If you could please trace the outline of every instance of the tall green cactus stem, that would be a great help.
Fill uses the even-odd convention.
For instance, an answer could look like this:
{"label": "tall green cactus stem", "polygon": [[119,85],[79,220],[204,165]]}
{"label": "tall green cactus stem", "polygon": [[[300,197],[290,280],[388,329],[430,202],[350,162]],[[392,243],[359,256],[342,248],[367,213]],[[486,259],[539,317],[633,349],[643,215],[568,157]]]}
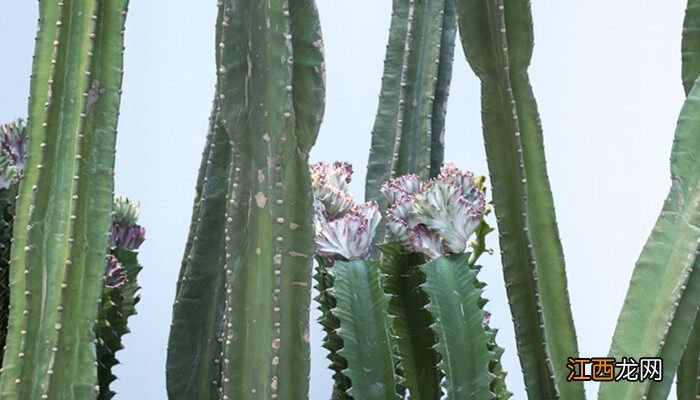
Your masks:
{"label": "tall green cactus stem", "polygon": [[59,2],[41,2],[39,25],[30,91],[28,130],[29,136],[26,164],[17,202],[11,273],[11,310],[6,355],[0,380],[0,397],[7,399],[50,398],[95,399],[97,382],[94,326],[102,287],[113,199],[113,172],[116,131],[122,76],[123,33],[127,1],[74,0]]}
{"label": "tall green cactus stem", "polygon": [[317,12],[313,0],[273,0],[266,2],[247,0],[231,0],[224,3],[218,85],[222,123],[230,138],[233,150],[226,221],[226,292],[223,337],[221,395],[224,399],[261,398],[302,399],[308,395],[309,356],[308,315],[313,248],[312,199],[308,166],[308,153],[315,140],[324,108],[324,78],[323,49]]}
{"label": "tall green cactus stem", "polygon": [[498,224],[507,292],[515,324],[518,349],[529,399],[584,399],[583,385],[579,382],[566,383],[565,358],[579,354],[568,296],[563,254],[558,235],[551,192],[546,172],[542,133],[535,101],[527,74],[533,46],[532,20],[529,1],[477,0],[457,0],[460,34],[467,59],[482,84],[482,113],[486,150],[493,189],[493,196]]}
{"label": "tall green cactus stem", "polygon": [[167,380],[168,392],[171,399],[218,399],[221,374],[221,363],[220,356],[222,349],[219,340],[223,331],[222,321],[224,309],[224,283],[225,243],[224,238],[226,203],[231,150],[228,135],[221,125],[217,106],[212,125],[213,136],[209,140],[209,152],[205,152],[206,159],[203,164],[206,170],[202,182],[202,188],[194,226],[192,243],[185,257],[185,264],[175,301],[169,342],[167,368]]}
{"label": "tall green cactus stem", "polygon": [[[378,110],[373,129],[365,192],[365,199],[379,202],[382,212],[386,207],[386,201],[379,192],[382,183],[394,177],[410,173],[418,174],[423,179],[437,175],[443,160],[444,150],[444,125],[447,99],[451,78],[456,29],[455,0],[420,1],[412,0],[394,0],[391,24]],[[380,242],[382,238],[383,227],[377,237]]]}
{"label": "tall green cactus stem", "polygon": [[433,347],[436,343],[436,334],[430,329],[435,320],[425,308],[429,300],[427,294],[419,288],[425,281],[425,277],[418,267],[425,263],[425,256],[420,253],[403,253],[397,244],[379,245],[383,255],[380,267],[385,275],[385,292],[392,296],[389,302],[388,311],[392,317],[392,325],[400,358],[400,366],[402,374],[402,384],[411,392],[411,399],[417,400],[424,399],[434,400],[441,398],[440,383],[441,375],[438,366],[439,356]]}
{"label": "tall green cactus stem", "polygon": [[426,277],[422,287],[431,299],[426,307],[436,321],[432,326],[439,338],[435,347],[441,358],[439,365],[445,375],[442,384],[446,392],[446,399],[455,400],[470,400],[492,399],[496,396],[491,390],[491,384],[497,377],[490,372],[490,363],[497,355],[488,348],[492,336],[483,323],[485,315],[482,307],[485,302],[481,298],[482,290],[476,279],[476,271],[468,267],[469,253],[438,258],[420,267]]}
{"label": "tall green cactus stem", "polygon": [[343,346],[337,353],[347,361],[347,369],[342,372],[351,380],[351,386],[347,393],[356,399],[379,400],[399,399],[396,389],[398,381],[395,371],[394,340],[391,328],[391,319],[387,317],[389,295],[384,292],[378,262],[356,260],[352,261],[336,261],[332,268],[335,279],[334,287],[328,290],[336,300],[336,307],[330,311],[338,318],[340,325],[337,333],[343,342]]}
{"label": "tall green cactus stem", "polygon": [[696,79],[700,76],[700,1],[696,0],[688,0],[683,26],[683,32],[681,49],[682,51],[682,80],[686,96],[690,92]]}
{"label": "tall green cactus stem", "polygon": [[[696,83],[684,103],[677,126],[671,158],[671,189],[655,226],[636,264],[623,307],[618,320],[610,352],[611,357],[650,357],[663,355],[670,357],[664,360],[664,373],[671,377],[678,367],[680,355],[687,340],[700,302],[700,292],[696,265],[697,248],[700,237],[700,209],[696,206],[700,195],[700,167],[696,161],[700,154],[700,136],[696,135],[700,127],[700,84]],[[637,399],[657,393],[658,388],[650,382],[620,382],[602,383],[599,392],[600,399]]]}
{"label": "tall green cactus stem", "polygon": [[700,396],[700,318],[696,316],[695,324],[691,333],[678,369],[677,376],[677,399],[692,399]]}

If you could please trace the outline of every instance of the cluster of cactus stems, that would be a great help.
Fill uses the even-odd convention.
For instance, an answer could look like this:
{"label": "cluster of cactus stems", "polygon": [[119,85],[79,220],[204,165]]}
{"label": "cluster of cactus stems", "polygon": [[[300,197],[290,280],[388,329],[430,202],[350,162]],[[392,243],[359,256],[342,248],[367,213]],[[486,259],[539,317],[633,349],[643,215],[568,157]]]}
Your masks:
{"label": "cluster of cactus stems", "polygon": [[[486,302],[481,296],[482,283],[476,279],[478,253],[475,258],[463,253],[469,249],[481,249],[489,229],[483,219],[487,209],[484,197],[483,180],[446,162],[437,178],[424,182],[416,175],[405,175],[384,183],[381,190],[390,206],[386,217],[389,242],[381,245],[381,260],[371,261],[371,243],[381,219],[377,204],[373,202],[356,205],[347,188],[352,171],[348,163],[321,163],[311,166],[315,201],[317,271],[315,275],[319,292],[317,299],[322,313],[320,321],[326,332],[323,345],[329,352],[334,380],[333,398],[389,399],[402,397],[407,390],[411,399],[438,399],[443,393],[449,398],[509,398],[500,364],[501,349],[495,344],[495,331],[488,326],[488,313],[482,310]],[[475,242],[468,240],[476,233]]]}
{"label": "cluster of cactus stems", "polygon": [[[581,381],[567,382],[566,359],[579,356],[544,152],[542,129],[527,72],[534,44],[529,0],[394,0],[380,99],[372,134],[364,203],[357,203],[349,191],[353,167],[344,162],[307,164],[324,112],[325,83],[322,34],[314,0],[220,0],[215,37],[217,81],[209,128],[198,177],[190,231],[177,283],[166,370],[169,399],[302,399],[308,397],[310,296],[313,273],[333,378],[333,399],[509,399],[494,329],[490,328],[477,261],[487,251],[486,238],[493,229],[484,220],[493,208],[497,220],[505,281],[527,393],[529,399],[585,399]],[[0,397],[4,399],[111,399],[116,355],[139,297],[137,252],[146,232],[137,222],[139,205],[113,195],[114,152],[122,76],[123,37],[127,0],[41,1],[27,119],[0,126],[0,346]],[[672,186],[661,213],[636,266],[610,349],[611,357],[663,357],[664,380],[602,383],[598,394],[601,400],[666,398],[675,375],[679,400],[700,397],[700,273],[697,268],[700,218],[700,135],[700,0],[689,0],[684,24],[682,81],[687,97],[678,122],[671,159]],[[459,36],[467,61],[481,82],[483,130],[493,201],[485,201],[485,180],[444,161],[444,124],[456,42]]]}

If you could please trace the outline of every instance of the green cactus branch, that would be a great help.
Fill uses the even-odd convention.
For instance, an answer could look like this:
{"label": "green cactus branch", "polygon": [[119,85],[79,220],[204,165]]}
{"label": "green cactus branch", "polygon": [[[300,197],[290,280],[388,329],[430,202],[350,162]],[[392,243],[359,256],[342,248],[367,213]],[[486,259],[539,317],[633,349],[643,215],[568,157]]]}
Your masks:
{"label": "green cactus branch", "polygon": [[380,266],[385,276],[384,290],[391,296],[388,311],[392,318],[392,327],[397,338],[396,343],[400,357],[400,366],[403,377],[402,384],[410,391],[412,400],[441,398],[440,385],[441,374],[438,366],[439,356],[433,347],[436,343],[436,334],[430,329],[435,320],[425,308],[429,300],[428,296],[420,287],[426,280],[419,266],[425,263],[425,256],[419,253],[404,254],[397,244],[379,245],[383,255]]}
{"label": "green cactus branch", "polygon": [[218,86],[222,123],[232,143],[232,168],[228,190],[229,196],[226,217],[225,309],[223,323],[223,356],[221,394],[222,398],[304,398],[308,390],[309,353],[308,336],[308,312],[313,248],[312,203],[308,165],[308,152],[316,137],[323,110],[324,81],[323,50],[317,12],[313,1],[292,1],[276,0],[265,3],[240,0],[225,3],[222,21]]}
{"label": "green cactus branch", "polygon": [[109,227],[111,222],[115,136],[122,78],[123,33],[127,2],[123,0],[106,2],[79,0],[68,2],[42,2],[30,93],[28,129],[30,135],[24,176],[20,185],[12,253],[11,286],[11,313],[6,355],[0,380],[0,395],[4,398],[61,398],[84,399],[95,397],[97,378],[93,328],[101,292]]}
{"label": "green cactus branch", "polygon": [[482,83],[482,113],[487,156],[493,189],[494,204],[498,223],[507,291],[512,313],[516,321],[516,337],[529,399],[584,399],[582,384],[564,382],[567,372],[565,365],[566,357],[578,354],[576,339],[569,303],[562,248],[559,241],[550,188],[546,172],[542,134],[535,102],[528,79],[527,70],[531,55],[533,38],[531,13],[528,0],[505,1],[499,0],[481,1],[457,0],[460,34],[467,59]]}
{"label": "green cactus branch", "polygon": [[[678,323],[693,324],[693,319],[687,314],[696,313],[700,301],[694,269],[698,242],[700,238],[700,210],[695,206],[700,194],[700,169],[696,161],[700,147],[700,138],[696,133],[700,128],[700,85],[696,84],[689,94],[682,108],[677,127],[671,159],[671,189],[658,219],[636,265],[620,316],[617,323],[610,352],[611,357],[645,357],[663,354],[680,354],[686,341],[690,328],[671,332],[671,328]],[[601,384],[599,394],[600,399],[634,399],[649,395],[651,382],[622,382]],[[673,374],[678,366],[677,356],[664,362],[665,373]]]}
{"label": "green cactus branch", "polygon": [[677,373],[677,399],[691,399],[700,396],[700,319],[697,315],[694,326],[687,343]]}
{"label": "green cactus branch", "polygon": [[696,0],[688,0],[683,26],[683,30],[681,50],[682,52],[682,80],[686,96],[688,95],[700,73],[700,1]]}
{"label": "green cactus branch", "polygon": [[496,354],[489,349],[491,335],[483,325],[484,314],[480,288],[476,279],[476,271],[468,267],[469,253],[438,258],[420,267],[426,277],[425,283],[422,287],[431,298],[427,306],[435,321],[432,326],[439,338],[435,347],[441,358],[439,366],[445,375],[442,384],[446,393],[446,399],[469,399],[478,400],[495,398],[495,394],[491,392],[491,383],[497,377],[491,373],[489,368],[491,360],[496,358]]}
{"label": "green cactus branch", "polygon": [[206,171],[202,180],[202,188],[189,252],[185,256],[186,263],[180,282],[180,289],[176,296],[168,348],[167,375],[168,391],[171,399],[215,399],[219,397],[219,387],[216,383],[221,379],[221,347],[219,343],[223,330],[222,321],[224,309],[224,273],[225,243],[224,238],[226,201],[231,149],[228,135],[221,125],[217,106],[211,126],[213,133],[208,142],[209,152],[205,152],[206,159],[204,163]]}
{"label": "green cactus branch", "polygon": [[[378,110],[373,129],[365,193],[365,199],[379,202],[381,211],[386,208],[386,202],[380,194],[381,183],[397,176],[415,172],[423,179],[437,175],[443,160],[444,150],[444,125],[447,99],[451,79],[456,27],[454,0],[423,1],[409,0],[394,0],[391,24]],[[378,240],[383,237],[381,228]]]}
{"label": "green cactus branch", "polygon": [[387,313],[389,297],[383,290],[378,262],[357,260],[348,262],[336,261],[332,267],[335,283],[330,292],[336,300],[336,307],[330,311],[339,319],[340,327],[336,332],[343,342],[343,346],[337,353],[347,361],[347,368],[343,373],[351,380],[351,386],[347,393],[356,399],[377,400],[399,399],[395,389],[399,381],[395,373],[394,348],[394,339]]}

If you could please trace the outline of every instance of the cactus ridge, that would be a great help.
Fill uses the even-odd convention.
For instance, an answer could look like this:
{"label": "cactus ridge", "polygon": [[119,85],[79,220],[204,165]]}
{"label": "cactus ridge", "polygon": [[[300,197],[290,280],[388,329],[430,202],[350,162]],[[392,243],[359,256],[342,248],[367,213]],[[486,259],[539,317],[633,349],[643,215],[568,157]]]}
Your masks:
{"label": "cactus ridge", "polygon": [[337,353],[347,361],[347,368],[341,372],[350,379],[351,384],[346,393],[356,399],[378,400],[399,399],[397,392],[398,377],[395,372],[396,358],[395,338],[391,328],[391,316],[387,316],[390,296],[384,292],[378,262],[371,261],[356,260],[352,261],[335,261],[332,268],[335,279],[333,287],[326,290],[336,301],[336,306],[331,311],[339,321],[339,327],[336,332],[342,340],[342,346]]}
{"label": "cactus ridge", "polygon": [[[453,0],[443,0],[428,2],[412,0],[394,0],[393,10],[377,114],[372,132],[372,138],[365,191],[366,201],[377,201],[383,213],[388,204],[379,191],[382,183],[400,175],[415,173],[425,180],[438,174],[444,155],[444,125],[447,100],[451,79],[456,29],[455,9]],[[382,226],[375,240],[381,241],[384,236]]]}
{"label": "cactus ridge", "polygon": [[583,385],[579,382],[563,383],[566,376],[565,358],[579,353],[569,304],[562,250],[559,241],[544,157],[541,128],[527,72],[532,50],[532,23],[529,2],[522,0],[511,1],[493,0],[487,1],[457,0],[460,34],[467,59],[482,83],[482,113],[485,141],[499,231],[506,284],[512,314],[516,320],[516,338],[529,399],[584,399]]}
{"label": "cactus ridge", "polygon": [[96,390],[95,347],[90,345],[96,339],[93,327],[98,311],[112,207],[114,148],[122,73],[123,35],[127,1],[98,2],[94,0],[75,0],[68,2],[41,2],[39,26],[30,92],[26,165],[19,190],[10,276],[12,306],[8,331],[7,350],[0,379],[0,396],[4,398],[94,398]]}

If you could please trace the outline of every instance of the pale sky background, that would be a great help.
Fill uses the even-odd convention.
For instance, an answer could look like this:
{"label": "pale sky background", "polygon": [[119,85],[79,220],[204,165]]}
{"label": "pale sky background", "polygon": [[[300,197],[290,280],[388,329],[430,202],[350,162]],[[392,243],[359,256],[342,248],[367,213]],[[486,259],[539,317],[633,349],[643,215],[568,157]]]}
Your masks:
{"label": "pale sky background", "polygon": [[[531,76],[544,128],[548,165],[567,264],[571,299],[582,357],[606,356],[634,263],[654,223],[670,185],[668,163],[675,124],[684,97],[680,77],[680,39],[685,2],[681,0],[650,1],[638,0],[534,0],[535,47]],[[189,223],[196,175],[205,136],[215,77],[213,42],[216,1],[133,0],[127,22],[124,91],[119,129],[116,175],[116,191],[141,202],[141,222],[149,231],[140,258],[145,267],[140,276],[142,300],[129,323],[133,333],[125,337],[126,349],[117,355],[123,363],[117,369],[116,400],[166,400],[164,370],[168,332],[176,280]],[[357,170],[352,189],[362,199],[371,128],[375,116],[391,9],[390,0],[318,0],[325,40],[328,94],[325,120],[311,161],[348,160]],[[37,1],[0,0],[0,122],[25,115],[37,14]],[[487,173],[481,133],[479,87],[459,47],[457,51],[447,121],[446,158],[481,175]],[[496,255],[483,257],[483,273],[493,326],[500,328],[498,343],[507,349],[502,359],[509,374],[507,382],[516,399],[525,397],[503,282],[496,234],[490,235],[490,244]],[[327,400],[331,384],[318,324],[312,322],[312,400]],[[590,386],[587,393],[593,399],[596,387]]]}

